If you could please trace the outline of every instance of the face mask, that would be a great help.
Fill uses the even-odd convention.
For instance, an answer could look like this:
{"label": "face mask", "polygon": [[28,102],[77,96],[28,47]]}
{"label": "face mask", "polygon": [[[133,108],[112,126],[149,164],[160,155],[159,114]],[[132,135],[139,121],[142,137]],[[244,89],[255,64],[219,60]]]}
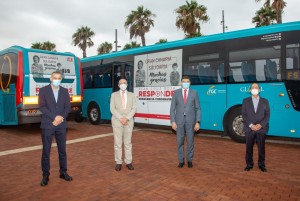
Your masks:
{"label": "face mask", "polygon": [[190,83],[188,83],[184,82],[183,84],[182,82],[182,86],[184,89],[188,89],[190,87]]}
{"label": "face mask", "polygon": [[258,89],[252,89],[251,92],[252,95],[258,95],[259,92]]}
{"label": "face mask", "polygon": [[52,83],[53,86],[58,87],[60,85],[61,81],[62,80],[53,80]]}
{"label": "face mask", "polygon": [[125,84],[120,84],[120,88],[123,92],[124,91],[127,89],[127,85]]}

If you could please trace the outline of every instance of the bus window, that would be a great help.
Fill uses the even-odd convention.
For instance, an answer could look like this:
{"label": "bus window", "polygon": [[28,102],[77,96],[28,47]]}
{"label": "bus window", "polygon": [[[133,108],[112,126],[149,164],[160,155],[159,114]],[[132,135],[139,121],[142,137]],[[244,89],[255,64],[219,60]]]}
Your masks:
{"label": "bus window", "polygon": [[127,64],[125,64],[125,78],[127,81],[128,85],[127,90],[131,92],[133,92],[133,72],[134,70],[133,65]]}
{"label": "bus window", "polygon": [[299,44],[290,44],[286,46],[286,70],[286,79],[289,80],[300,80],[300,64],[299,55],[300,53]]}
{"label": "bus window", "polygon": [[234,79],[229,79],[229,82],[244,82],[267,81],[275,81],[281,79],[279,57],[280,59],[280,46],[274,46],[270,47],[264,48],[245,50],[237,51],[231,51],[229,54],[229,63],[230,67],[229,72],[229,77],[232,71],[232,78]]}
{"label": "bus window", "polygon": [[209,61],[211,62],[207,62],[191,63],[189,64],[184,67],[183,74],[189,76],[192,84],[207,84],[220,83],[224,82],[224,62],[214,61]]}
{"label": "bus window", "polygon": [[13,53],[10,53],[0,56],[0,79],[0,90],[4,90],[8,88],[10,84],[16,84],[17,80],[17,67],[18,59],[17,54]]}

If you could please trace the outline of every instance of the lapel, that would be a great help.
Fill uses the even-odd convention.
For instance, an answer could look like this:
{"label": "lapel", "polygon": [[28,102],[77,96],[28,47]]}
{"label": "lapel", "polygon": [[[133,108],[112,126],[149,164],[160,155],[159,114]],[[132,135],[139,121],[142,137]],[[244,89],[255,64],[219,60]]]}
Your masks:
{"label": "lapel", "polygon": [[122,99],[120,90],[116,92],[118,93],[115,95],[117,95],[116,99],[117,97],[117,102],[120,108],[122,108]]}
{"label": "lapel", "polygon": [[59,89],[57,103],[55,104],[58,104],[62,98],[63,93],[62,95],[63,92],[61,86]]}
{"label": "lapel", "polygon": [[259,97],[259,100],[256,113],[260,112],[259,111],[262,107],[263,102],[261,97]]}
{"label": "lapel", "polygon": [[54,105],[55,104],[56,106],[56,103],[54,95],[51,84],[49,84],[48,87],[48,94],[50,94],[51,99]]}
{"label": "lapel", "polygon": [[[254,104],[252,99],[252,95],[249,99],[250,104],[249,102],[249,104],[251,108],[251,111],[254,113],[252,114],[256,114],[257,110],[255,113]],[[260,102],[260,101],[259,100],[259,102]],[[258,111],[258,108],[257,109]]]}
{"label": "lapel", "polygon": [[186,106],[188,104],[191,99],[192,91],[193,90],[189,89],[187,97]]}

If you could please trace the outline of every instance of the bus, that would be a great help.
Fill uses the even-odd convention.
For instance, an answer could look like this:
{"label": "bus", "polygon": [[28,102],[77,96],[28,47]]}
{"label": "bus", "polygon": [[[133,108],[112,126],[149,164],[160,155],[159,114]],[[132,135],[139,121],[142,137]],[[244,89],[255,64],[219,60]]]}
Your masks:
{"label": "bus", "polygon": [[38,106],[38,96],[40,88],[49,84],[50,82],[50,77],[53,71],[58,70],[61,72],[63,77],[61,86],[67,88],[70,95],[70,98],[72,109],[69,116],[73,116],[77,121],[81,121],[82,110],[81,106],[83,98],[83,83],[80,59],[71,53],[60,53],[34,49],[30,49],[18,46],[13,46],[11,47],[0,51],[0,125],[14,125],[35,123],[39,123],[41,120],[41,112]]}
{"label": "bus", "polygon": [[102,120],[109,120],[111,116],[109,105],[111,93],[118,90],[118,79],[125,78],[128,82],[128,90],[133,91],[137,98],[137,111],[134,121],[138,123],[170,126],[170,102],[175,89],[180,88],[180,80],[178,76],[186,75],[190,77],[191,87],[198,91],[202,112],[201,129],[219,131],[239,142],[245,142],[241,109],[243,99],[250,96],[249,88],[252,82],[257,82],[261,88],[260,95],[268,99],[270,104],[271,112],[268,135],[296,138],[300,138],[300,66],[299,62],[300,48],[300,22],[286,23],[204,36],[142,47],[85,58],[81,60],[82,64],[85,98],[82,105],[83,111],[83,116],[88,117],[91,124],[97,124]]}

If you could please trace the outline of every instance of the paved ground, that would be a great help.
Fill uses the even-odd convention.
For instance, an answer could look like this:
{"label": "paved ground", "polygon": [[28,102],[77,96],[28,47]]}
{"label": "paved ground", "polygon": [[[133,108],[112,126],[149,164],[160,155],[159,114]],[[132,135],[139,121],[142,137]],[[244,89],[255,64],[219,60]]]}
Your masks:
{"label": "paved ground", "polygon": [[[0,201],[17,200],[33,201],[48,200],[77,200],[81,201],[132,200],[152,201],[176,200],[193,201],[230,200],[243,201],[264,200],[287,201],[300,200],[300,146],[268,143],[266,147],[267,160],[266,164],[268,169],[267,173],[260,172],[256,165],[252,172],[244,172],[244,155],[245,145],[221,138],[195,137],[195,149],[194,168],[190,169],[186,167],[182,169],[177,168],[177,159],[175,135],[146,129],[136,130],[133,136],[133,155],[135,170],[131,171],[127,170],[124,165],[122,171],[117,173],[114,169],[112,128],[108,125],[93,126],[88,123],[81,123],[69,122],[68,139],[71,144],[67,145],[69,173],[75,178],[71,183],[58,178],[58,159],[56,146],[52,149],[51,160],[51,172],[49,185],[45,187],[40,187],[41,173],[40,166],[41,148],[40,130],[37,125],[30,127],[18,127],[0,128]],[[255,161],[257,161],[257,152],[255,148]],[[21,149],[30,147],[32,151]],[[82,138],[82,142],[73,141]]]}

